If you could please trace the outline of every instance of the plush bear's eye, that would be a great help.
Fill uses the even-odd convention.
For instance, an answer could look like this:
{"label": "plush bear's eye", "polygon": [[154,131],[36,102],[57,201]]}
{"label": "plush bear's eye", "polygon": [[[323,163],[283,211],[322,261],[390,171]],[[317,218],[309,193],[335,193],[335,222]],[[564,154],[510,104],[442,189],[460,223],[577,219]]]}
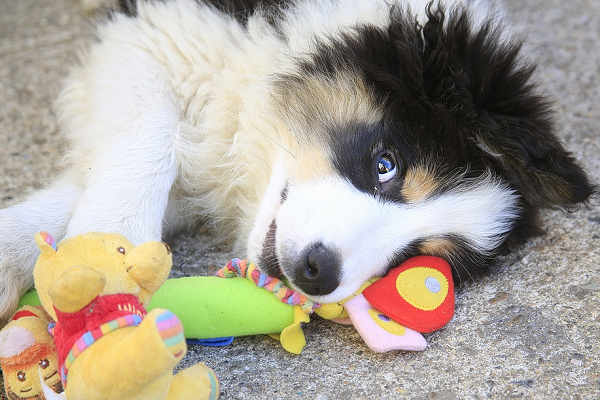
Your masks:
{"label": "plush bear's eye", "polygon": [[42,359],[39,364],[42,369],[45,369],[49,367],[50,363],[48,359]]}
{"label": "plush bear's eye", "polygon": [[118,247],[117,250],[119,253],[124,254],[126,253],[126,251],[124,247]]}
{"label": "plush bear's eye", "polygon": [[24,382],[26,379],[26,373],[22,371],[20,371],[17,373],[17,377],[19,381]]}

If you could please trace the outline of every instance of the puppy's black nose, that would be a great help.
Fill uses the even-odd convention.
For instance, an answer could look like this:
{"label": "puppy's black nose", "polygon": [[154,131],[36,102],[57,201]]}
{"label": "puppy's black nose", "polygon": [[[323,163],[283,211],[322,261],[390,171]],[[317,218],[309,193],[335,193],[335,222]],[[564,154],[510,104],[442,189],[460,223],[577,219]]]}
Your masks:
{"label": "puppy's black nose", "polygon": [[309,247],[300,258],[295,271],[294,283],[307,295],[326,295],[331,293],[339,286],[341,257],[338,251],[319,243]]}

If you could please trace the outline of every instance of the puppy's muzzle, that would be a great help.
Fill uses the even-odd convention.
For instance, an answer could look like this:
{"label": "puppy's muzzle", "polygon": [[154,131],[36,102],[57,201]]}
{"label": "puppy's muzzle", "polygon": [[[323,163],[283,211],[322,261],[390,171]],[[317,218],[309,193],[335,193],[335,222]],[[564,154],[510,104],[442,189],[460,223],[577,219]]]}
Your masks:
{"label": "puppy's muzzle", "polygon": [[302,252],[295,266],[294,284],[307,295],[322,296],[332,293],[338,287],[340,283],[341,255],[337,249],[329,247],[321,243],[309,246],[306,250]]}

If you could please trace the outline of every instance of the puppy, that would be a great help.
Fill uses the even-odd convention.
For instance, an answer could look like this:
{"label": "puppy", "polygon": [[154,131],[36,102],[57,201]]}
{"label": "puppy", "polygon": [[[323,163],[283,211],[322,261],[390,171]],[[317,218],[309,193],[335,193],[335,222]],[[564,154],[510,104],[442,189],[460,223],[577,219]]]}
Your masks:
{"label": "puppy", "polygon": [[597,191],[554,134],[550,102],[539,93],[533,78],[534,66],[520,55],[521,42],[507,32],[498,13],[486,1],[368,0],[301,0],[279,1],[142,0],[122,1],[127,13],[116,13],[98,28],[98,40],[72,73],[59,100],[61,126],[71,145],[67,157],[69,167],[53,184],[0,213],[0,316],[5,318],[14,310],[18,297],[32,285],[32,267],[37,255],[33,234],[43,228],[59,239],[90,231],[123,233],[135,244],[159,239],[166,233],[195,227],[199,221],[210,222],[235,239],[238,254],[256,260],[266,273],[285,277],[293,286],[319,302],[338,301],[352,294],[368,278],[381,274],[413,254],[432,254],[451,261],[457,281],[477,274],[507,245],[537,232],[536,213],[541,208],[574,208]]}

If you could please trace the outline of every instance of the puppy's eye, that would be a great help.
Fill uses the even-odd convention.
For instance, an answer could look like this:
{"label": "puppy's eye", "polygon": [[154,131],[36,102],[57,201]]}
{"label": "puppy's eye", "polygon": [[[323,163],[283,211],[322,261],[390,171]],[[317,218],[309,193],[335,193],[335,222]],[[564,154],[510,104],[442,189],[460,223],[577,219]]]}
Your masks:
{"label": "puppy's eye", "polygon": [[390,153],[385,153],[379,157],[377,168],[378,170],[378,178],[380,183],[384,183],[390,180],[395,177],[397,173],[397,169],[395,161]]}
{"label": "puppy's eye", "polygon": [[118,247],[117,250],[119,253],[124,254],[126,253],[126,251],[124,247]]}

